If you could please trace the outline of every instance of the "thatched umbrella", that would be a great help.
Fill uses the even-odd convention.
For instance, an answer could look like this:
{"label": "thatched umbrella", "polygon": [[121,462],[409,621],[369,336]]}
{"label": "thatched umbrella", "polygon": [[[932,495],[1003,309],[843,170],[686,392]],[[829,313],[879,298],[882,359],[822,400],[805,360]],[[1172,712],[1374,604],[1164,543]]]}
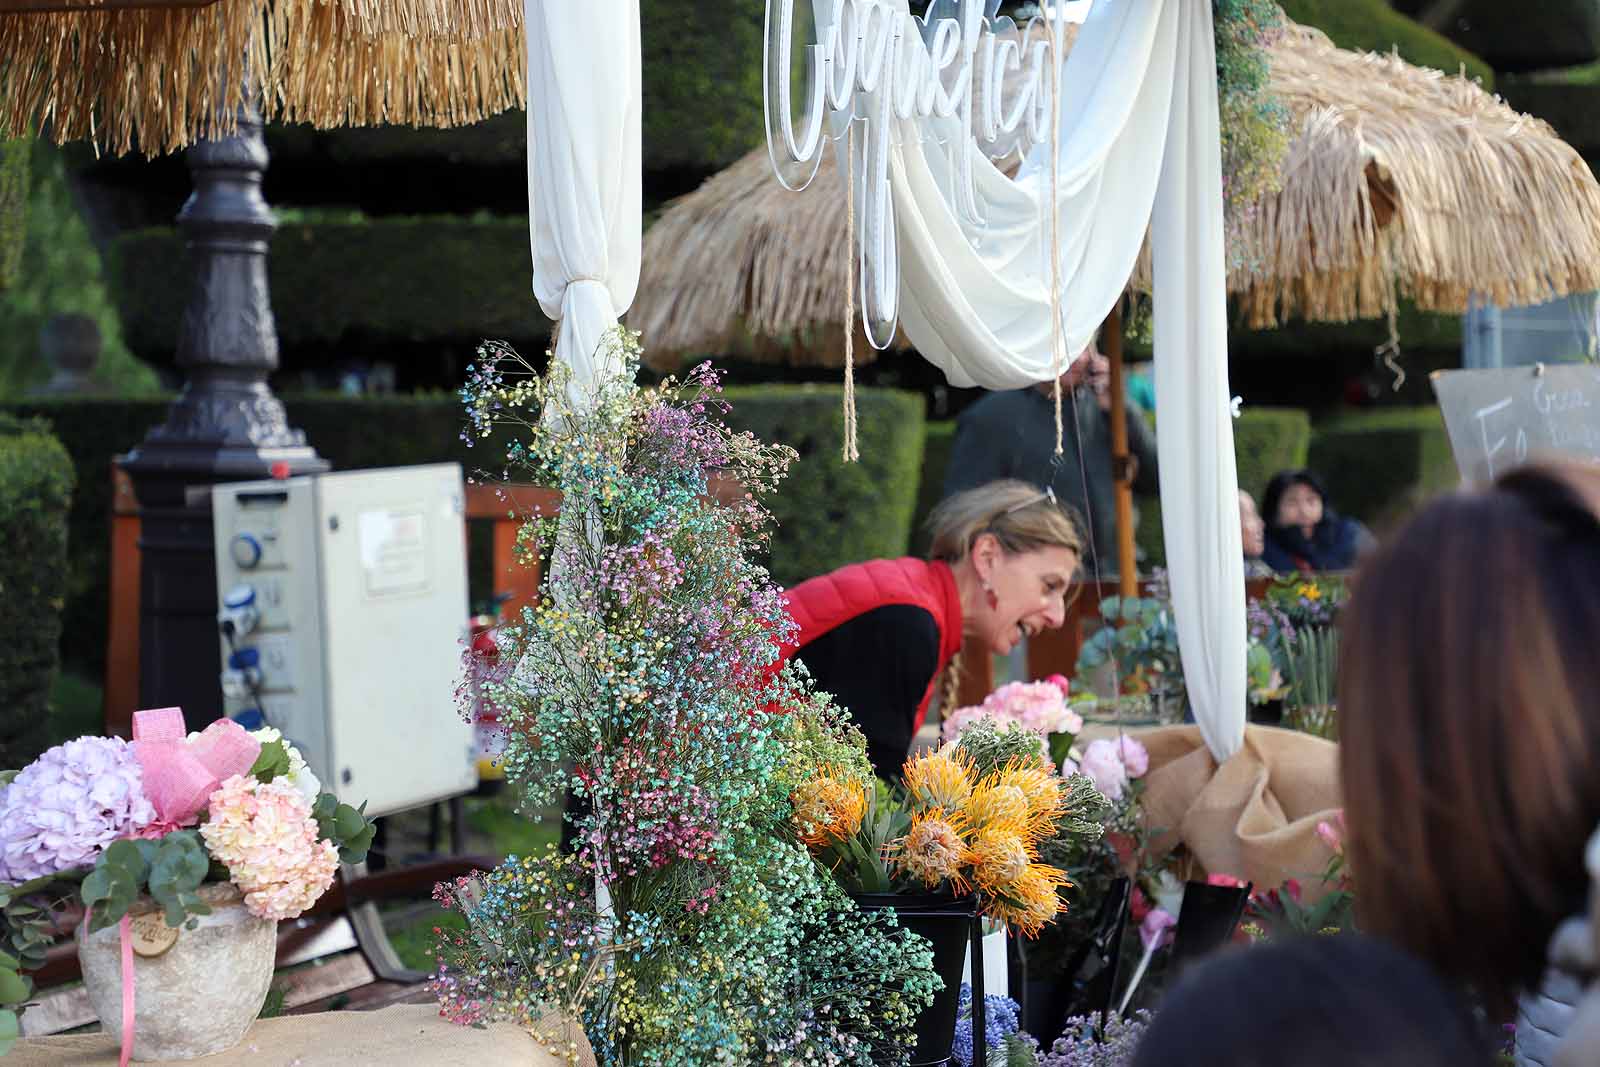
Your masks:
{"label": "thatched umbrella", "polygon": [[0,0],[0,136],[28,136],[43,127],[58,141],[86,139],[119,154],[136,147],[150,156],[233,133],[241,104],[255,100],[268,120],[308,122],[320,127],[390,123],[446,127],[473,122],[523,102],[522,0]]}
{"label": "thatched umbrella", "polygon": [[[1292,26],[1273,48],[1272,87],[1290,110],[1297,129],[1282,169],[1283,187],[1244,221],[1228,283],[1252,326],[1268,326],[1290,317],[1333,322],[1384,315],[1403,294],[1427,310],[1462,312],[1473,292],[1504,305],[1527,304],[1600,287],[1600,186],[1581,157],[1543,122],[1517,113],[1475,83],[1408,64],[1396,57],[1340,50],[1316,29]],[[792,194],[773,180],[765,149],[752,153],[670,207],[646,236],[643,277],[628,324],[643,331],[651,364],[669,368],[687,354],[734,347],[793,362],[840,365],[849,238],[838,198],[837,153],[829,153],[808,190]],[[1147,257],[1131,283],[1148,291]],[[857,343],[855,359],[871,359],[872,349]]]}

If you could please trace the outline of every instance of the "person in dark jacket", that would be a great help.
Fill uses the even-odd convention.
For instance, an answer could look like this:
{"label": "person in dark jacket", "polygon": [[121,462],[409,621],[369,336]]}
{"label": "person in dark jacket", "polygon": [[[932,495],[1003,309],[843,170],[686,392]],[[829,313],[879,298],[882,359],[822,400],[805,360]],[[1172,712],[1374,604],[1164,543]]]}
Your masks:
{"label": "person in dark jacket", "polygon": [[1273,476],[1263,494],[1262,511],[1267,526],[1261,559],[1276,573],[1311,573],[1349,570],[1372,544],[1371,535],[1359,521],[1338,515],[1329,505],[1326,491],[1320,478],[1312,470],[1284,470]]}
{"label": "person in dark jacket", "polygon": [[[1086,519],[1086,532],[1091,535],[1083,548],[1083,567],[1086,578],[1108,578],[1116,574],[1114,482],[1112,466],[1109,376],[1109,362],[1091,344],[1061,377],[1063,396],[1062,454],[1057,456],[1053,383],[1046,382],[1030,388],[988,393],[960,415],[945,476],[944,492],[947,496],[999,478],[1016,478],[1042,489],[1049,486],[1059,500]],[[1156,492],[1157,462],[1155,434],[1134,404],[1128,404],[1126,419],[1130,456],[1134,464],[1134,486],[1137,492]]]}
{"label": "person in dark jacket", "polygon": [[793,641],[780,649],[781,659],[802,662],[820,689],[833,695],[864,733],[875,770],[883,777],[897,776],[943,675],[953,665],[965,638],[977,638],[990,653],[1004,655],[1026,636],[1063,625],[1069,588],[1081,561],[1081,540],[1075,524],[1050,493],[1019,481],[998,481],[945,499],[929,519],[932,559],[869,560],[805,581],[786,592],[790,614],[800,630]]}

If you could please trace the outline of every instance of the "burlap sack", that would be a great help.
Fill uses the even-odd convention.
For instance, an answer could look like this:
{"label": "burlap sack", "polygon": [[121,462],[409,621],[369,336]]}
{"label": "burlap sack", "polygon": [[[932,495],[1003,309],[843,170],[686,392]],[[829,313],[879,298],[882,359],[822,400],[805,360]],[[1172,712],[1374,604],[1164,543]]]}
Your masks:
{"label": "burlap sack", "polygon": [[[434,1005],[400,1005],[377,1011],[351,1011],[280,1017],[256,1022],[238,1047],[215,1055],[183,1062],[200,1067],[353,1067],[394,1064],[409,1067],[486,1067],[503,1064],[525,1067],[566,1067],[565,1061],[547,1052],[527,1031],[511,1024],[495,1024],[482,1029],[458,1026],[440,1018]],[[116,1067],[119,1046],[111,1035],[95,1034],[24,1039],[4,1061],[8,1067]],[[579,1067],[594,1067],[596,1061],[581,1033],[576,1031]]]}
{"label": "burlap sack", "polygon": [[1153,844],[1162,852],[1181,842],[1200,868],[1189,876],[1202,881],[1207,874],[1230,874],[1254,883],[1259,888],[1276,888],[1290,878],[1298,879],[1310,899],[1322,895],[1319,877],[1331,858],[1331,850],[1316,832],[1317,823],[1333,818],[1341,806],[1336,745],[1301,732],[1249,725],[1242,749],[1219,767],[1194,726],[1173,726],[1136,733],[1151,754],[1143,801],[1147,825],[1160,832]]}

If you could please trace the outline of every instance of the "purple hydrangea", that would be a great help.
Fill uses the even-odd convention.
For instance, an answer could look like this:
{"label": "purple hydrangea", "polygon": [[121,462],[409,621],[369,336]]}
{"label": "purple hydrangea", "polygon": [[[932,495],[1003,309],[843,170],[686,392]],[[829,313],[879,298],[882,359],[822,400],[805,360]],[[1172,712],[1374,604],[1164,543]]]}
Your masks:
{"label": "purple hydrangea", "polygon": [[122,739],[87,736],[51,748],[24,769],[0,793],[0,881],[11,884],[93,863],[108,845],[154,820],[156,814],[142,787],[142,773],[131,748]]}

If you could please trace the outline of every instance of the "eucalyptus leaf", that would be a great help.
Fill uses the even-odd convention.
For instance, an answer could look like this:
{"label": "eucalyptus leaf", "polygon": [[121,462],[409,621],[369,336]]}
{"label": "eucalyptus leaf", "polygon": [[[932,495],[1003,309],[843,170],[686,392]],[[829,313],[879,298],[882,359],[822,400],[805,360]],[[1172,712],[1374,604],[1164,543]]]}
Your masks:
{"label": "eucalyptus leaf", "polygon": [[280,739],[263,743],[258,756],[249,773],[263,783],[288,774],[292,765],[284,742]]}
{"label": "eucalyptus leaf", "polygon": [[0,1057],[9,1053],[19,1038],[20,1034],[20,1024],[17,1012],[10,1009],[0,1010]]}
{"label": "eucalyptus leaf", "polygon": [[0,1004],[11,1005],[25,1003],[32,994],[32,982],[27,978],[10,969],[0,969]]}

